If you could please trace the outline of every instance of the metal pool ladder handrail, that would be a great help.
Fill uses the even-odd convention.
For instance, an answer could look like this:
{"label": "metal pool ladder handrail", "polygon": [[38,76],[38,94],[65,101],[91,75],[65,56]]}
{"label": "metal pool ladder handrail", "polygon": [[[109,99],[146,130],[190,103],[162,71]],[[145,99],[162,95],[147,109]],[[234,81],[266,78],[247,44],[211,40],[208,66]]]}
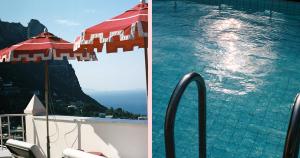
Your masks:
{"label": "metal pool ladder handrail", "polygon": [[300,92],[296,97],[294,103],[291,116],[290,119],[289,125],[285,142],[284,152],[283,154],[283,158],[298,158],[299,149],[300,139]]}
{"label": "metal pool ladder handrail", "polygon": [[206,158],[206,89],[205,82],[201,75],[197,74],[199,73],[191,72],[193,73],[186,74],[180,81],[177,85],[172,95],[166,112],[165,125],[165,140],[166,158],[175,158],[175,151],[174,130],[175,118],[178,106],[182,96],[185,90],[190,83],[194,81],[196,82],[198,90],[198,112],[199,134],[199,158]]}

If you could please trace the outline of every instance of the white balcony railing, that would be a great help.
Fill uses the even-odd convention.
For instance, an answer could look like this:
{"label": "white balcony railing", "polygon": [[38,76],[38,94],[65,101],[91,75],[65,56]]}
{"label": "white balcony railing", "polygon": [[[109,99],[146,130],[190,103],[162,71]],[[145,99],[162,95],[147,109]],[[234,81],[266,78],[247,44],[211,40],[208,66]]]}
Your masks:
{"label": "white balcony railing", "polygon": [[[106,118],[88,117],[60,116],[49,115],[50,148],[51,158],[58,158],[62,156],[63,150],[69,148],[82,150],[85,152],[99,152],[110,158],[147,158],[147,120],[137,120],[115,119]],[[26,139],[28,143],[35,144],[41,147],[42,150],[45,154],[46,148],[46,121],[45,116],[38,116],[26,115]]]}
{"label": "white balcony railing", "polygon": [[[50,148],[51,158],[62,158],[64,149],[70,148],[92,153],[101,153],[109,158],[147,158],[148,142],[148,126],[146,118],[139,118],[142,120],[114,119],[109,118],[87,117],[61,116],[50,115],[49,120]],[[43,153],[46,153],[46,125],[45,108],[35,95],[31,100],[24,111],[25,114],[10,114],[0,115],[0,124],[1,148],[5,149],[4,143],[8,139],[15,139],[28,142],[28,143],[37,145]],[[2,150],[3,152],[8,150]]]}
{"label": "white balcony railing", "polygon": [[5,147],[4,144],[6,140],[10,139],[14,139],[24,141],[26,141],[25,136],[25,126],[24,122],[25,118],[25,114],[3,114],[1,115],[0,116],[0,133],[1,149],[2,151]]}

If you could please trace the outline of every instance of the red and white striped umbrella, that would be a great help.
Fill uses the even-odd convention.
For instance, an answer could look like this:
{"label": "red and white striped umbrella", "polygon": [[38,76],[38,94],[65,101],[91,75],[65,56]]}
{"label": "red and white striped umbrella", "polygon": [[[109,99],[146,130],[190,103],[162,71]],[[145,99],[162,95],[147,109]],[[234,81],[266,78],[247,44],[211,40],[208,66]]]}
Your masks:
{"label": "red and white striped umbrella", "polygon": [[146,48],[145,37],[148,37],[148,3],[139,3],[131,9],[113,18],[91,27],[84,30],[80,38],[77,38],[74,44],[74,50],[81,48],[87,48],[90,50],[96,47],[98,52],[102,52],[103,44],[106,43],[106,53],[117,52],[117,48],[123,48],[123,51],[132,51],[135,45],[141,48]]}
{"label": "red and white striped umbrella", "polygon": [[69,59],[86,60],[84,61],[91,60],[96,60],[96,54],[92,51],[88,51],[85,49],[73,51],[73,44],[66,41],[50,33],[45,28],[45,32],[42,33],[35,37],[30,38],[30,39],[2,50],[0,50],[0,62],[31,62],[29,61],[37,62],[45,60],[45,99],[46,109],[47,145],[47,157],[50,158],[50,142],[49,135],[48,114],[48,109],[49,111],[48,102],[48,60],[58,60]]}
{"label": "red and white striped umbrella", "polygon": [[25,41],[18,44],[13,45],[0,51],[0,62],[28,62],[32,61],[37,62],[43,60],[61,60],[65,59],[74,60],[74,59],[81,60],[97,60],[95,55],[94,51],[88,52],[85,50],[77,51],[73,51],[73,44],[62,39],[57,37],[49,32],[43,32],[37,36],[29,39]]}
{"label": "red and white striped umbrella", "polygon": [[87,49],[87,51],[93,51],[96,47],[98,52],[102,52],[104,44],[106,45],[106,52],[109,53],[117,52],[120,47],[124,51],[132,51],[136,45],[139,48],[145,48],[145,58],[146,80],[148,86],[148,55],[147,51],[148,35],[148,4],[143,1],[131,9],[113,18],[91,27],[84,30],[81,36],[76,38],[74,45],[74,50],[78,50]]}

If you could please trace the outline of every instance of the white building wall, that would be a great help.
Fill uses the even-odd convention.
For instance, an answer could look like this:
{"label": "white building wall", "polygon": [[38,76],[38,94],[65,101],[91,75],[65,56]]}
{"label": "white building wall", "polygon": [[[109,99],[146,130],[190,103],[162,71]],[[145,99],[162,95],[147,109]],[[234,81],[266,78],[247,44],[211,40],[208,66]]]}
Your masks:
{"label": "white building wall", "polygon": [[[51,158],[62,158],[62,151],[67,148],[81,149],[87,152],[101,152],[105,155],[111,158],[147,158],[147,121],[133,120],[99,119],[101,118],[83,117],[59,116],[51,116],[49,123],[50,128]],[[26,115],[26,134],[27,142],[39,145],[45,154],[46,156],[46,127],[45,116],[38,116]]]}

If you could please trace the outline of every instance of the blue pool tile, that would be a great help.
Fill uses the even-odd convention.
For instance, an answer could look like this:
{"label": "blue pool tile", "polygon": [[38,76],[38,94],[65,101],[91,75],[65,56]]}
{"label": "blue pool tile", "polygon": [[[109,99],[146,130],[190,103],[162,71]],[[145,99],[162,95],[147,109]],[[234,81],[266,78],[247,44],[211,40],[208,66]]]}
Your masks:
{"label": "blue pool tile", "polygon": [[[294,32],[300,32],[300,5],[295,4],[291,7],[290,2],[276,1],[273,5],[281,9],[273,12],[271,18],[269,14],[271,10],[265,9],[267,1],[257,1],[259,5],[247,6],[249,1],[239,1],[229,0],[230,4],[224,5],[214,4],[221,1],[210,1],[202,0],[198,2],[186,1],[177,1],[176,11],[174,7],[174,1],[154,1],[153,6],[153,157],[164,157],[163,125],[166,108],[172,92],[180,78],[188,72],[195,71],[203,75],[206,82],[207,90],[207,154],[209,158],[215,158],[219,157],[226,158],[238,157],[245,158],[278,158],[282,156],[283,148],[293,100],[296,95],[300,90],[300,74],[299,70],[300,56],[300,35]],[[194,157],[198,156],[197,146],[197,112],[196,91],[195,86],[188,89],[179,107],[175,130],[177,157]],[[290,6],[287,10],[286,6]]]}

